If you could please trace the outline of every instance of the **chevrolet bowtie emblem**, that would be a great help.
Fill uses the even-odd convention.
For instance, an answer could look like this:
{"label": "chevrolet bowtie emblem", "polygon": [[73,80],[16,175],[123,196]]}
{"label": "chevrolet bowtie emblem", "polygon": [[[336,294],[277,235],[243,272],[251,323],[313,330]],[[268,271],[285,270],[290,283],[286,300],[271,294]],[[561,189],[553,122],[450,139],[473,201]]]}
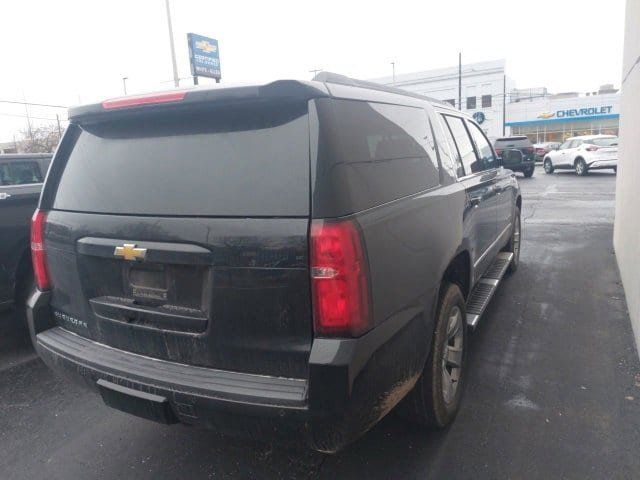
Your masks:
{"label": "chevrolet bowtie emblem", "polygon": [[126,243],[122,246],[117,246],[114,251],[114,255],[117,256],[122,257],[126,260],[131,260],[129,261],[138,260],[142,260],[145,258],[147,250],[146,248],[136,248],[136,244],[128,244]]}

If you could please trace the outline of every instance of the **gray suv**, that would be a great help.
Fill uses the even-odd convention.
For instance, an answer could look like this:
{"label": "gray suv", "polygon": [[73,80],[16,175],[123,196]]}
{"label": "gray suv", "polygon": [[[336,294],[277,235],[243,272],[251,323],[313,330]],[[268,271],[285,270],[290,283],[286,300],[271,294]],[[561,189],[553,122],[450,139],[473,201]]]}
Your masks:
{"label": "gray suv", "polygon": [[52,157],[52,154],[2,154],[0,160],[0,308],[15,305],[22,306],[32,285],[32,273],[29,243],[29,232],[31,218],[37,206],[44,179]]}

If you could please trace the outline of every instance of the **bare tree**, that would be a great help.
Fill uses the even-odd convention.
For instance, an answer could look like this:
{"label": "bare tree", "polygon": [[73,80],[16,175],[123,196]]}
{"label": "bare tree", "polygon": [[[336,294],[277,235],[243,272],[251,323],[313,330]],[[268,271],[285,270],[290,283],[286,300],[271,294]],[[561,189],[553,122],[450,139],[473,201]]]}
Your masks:
{"label": "bare tree", "polygon": [[56,124],[46,124],[38,126],[33,126],[20,132],[19,150],[26,153],[50,153],[54,151],[60,140],[60,132]]}

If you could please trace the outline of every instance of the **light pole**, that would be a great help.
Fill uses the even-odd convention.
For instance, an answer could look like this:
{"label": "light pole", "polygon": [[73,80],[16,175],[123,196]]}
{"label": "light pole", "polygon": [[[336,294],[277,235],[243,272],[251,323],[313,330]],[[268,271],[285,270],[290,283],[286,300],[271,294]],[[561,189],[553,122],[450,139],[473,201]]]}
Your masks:
{"label": "light pole", "polygon": [[122,77],[123,87],[125,97],[127,95],[127,91],[126,82],[128,79],[128,77]]}
{"label": "light pole", "polygon": [[169,36],[173,70],[174,86],[177,87],[179,86],[179,78],[178,76],[176,59],[174,41],[172,29],[171,14],[170,9],[169,0],[165,0],[167,16],[168,28],[168,32]]}
{"label": "light pole", "polygon": [[318,72],[322,71],[322,69],[313,69],[308,71],[310,72],[308,73],[312,73],[313,74],[313,78],[312,79],[316,76]]}
{"label": "light pole", "polygon": [[392,66],[392,84],[396,85],[395,84],[395,62],[390,62]]}

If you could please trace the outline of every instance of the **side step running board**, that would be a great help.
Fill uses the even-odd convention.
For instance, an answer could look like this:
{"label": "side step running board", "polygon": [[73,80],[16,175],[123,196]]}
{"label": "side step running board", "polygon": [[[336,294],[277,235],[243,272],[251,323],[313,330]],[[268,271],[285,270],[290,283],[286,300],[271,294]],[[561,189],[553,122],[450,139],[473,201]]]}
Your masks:
{"label": "side step running board", "polygon": [[493,263],[488,269],[484,275],[478,282],[468,299],[466,308],[467,312],[467,323],[473,330],[478,323],[483,312],[484,312],[508,268],[514,254],[510,252],[501,252],[496,257]]}

